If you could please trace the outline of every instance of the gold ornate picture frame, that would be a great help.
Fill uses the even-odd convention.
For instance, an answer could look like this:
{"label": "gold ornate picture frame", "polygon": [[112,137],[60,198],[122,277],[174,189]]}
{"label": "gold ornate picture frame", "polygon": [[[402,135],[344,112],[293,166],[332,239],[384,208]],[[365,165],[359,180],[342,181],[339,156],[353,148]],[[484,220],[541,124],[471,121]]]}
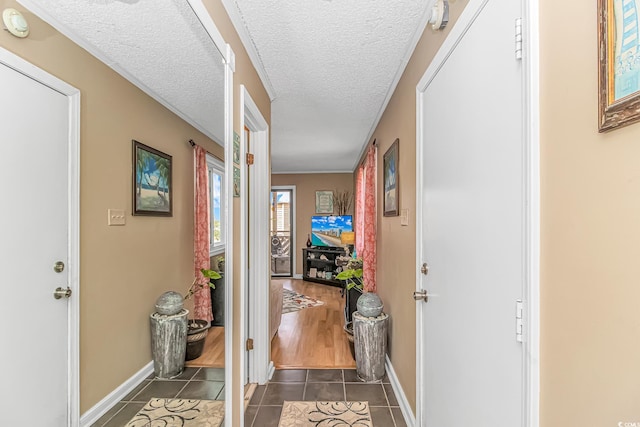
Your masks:
{"label": "gold ornate picture frame", "polygon": [[640,121],[640,0],[598,0],[598,34],[599,76],[599,132],[605,132]]}

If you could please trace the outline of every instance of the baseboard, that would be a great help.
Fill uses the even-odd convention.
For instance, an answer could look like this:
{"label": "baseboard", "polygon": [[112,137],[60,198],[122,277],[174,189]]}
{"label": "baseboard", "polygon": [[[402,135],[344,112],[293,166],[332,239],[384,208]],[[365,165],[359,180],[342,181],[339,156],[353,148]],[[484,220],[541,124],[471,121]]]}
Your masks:
{"label": "baseboard", "polygon": [[153,362],[149,362],[149,363],[105,397],[99,402],[83,414],[80,419],[80,427],[86,427],[90,426],[95,422],[110,409],[114,406],[153,372]]}
{"label": "baseboard", "polygon": [[267,379],[268,381],[272,379],[275,372],[275,366],[273,361],[270,361],[267,370]]}
{"label": "baseboard", "polygon": [[388,355],[386,355],[385,367],[388,376],[405,421],[408,427],[415,427],[415,416],[399,381]]}
{"label": "baseboard", "polygon": [[301,274],[294,274],[293,277],[293,279],[303,279],[303,275]]}

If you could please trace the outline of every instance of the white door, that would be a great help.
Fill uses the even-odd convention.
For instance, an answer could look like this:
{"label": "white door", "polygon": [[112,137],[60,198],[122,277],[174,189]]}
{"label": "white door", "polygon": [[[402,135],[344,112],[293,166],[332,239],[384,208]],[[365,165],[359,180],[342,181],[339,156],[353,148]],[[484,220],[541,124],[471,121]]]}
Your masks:
{"label": "white door", "polygon": [[520,2],[511,0],[470,1],[445,47],[453,50],[450,55],[427,71],[425,78],[430,80],[422,97],[422,146],[420,179],[422,188],[422,242],[419,253],[429,272],[419,280],[421,288],[431,294],[427,302],[417,302],[421,348],[421,411],[418,425],[436,427],[468,426],[514,427],[523,425],[523,368],[521,343],[516,341],[515,302],[523,296],[525,221],[522,63],[515,56],[515,23],[520,14]]}
{"label": "white door", "polygon": [[[0,92],[3,100],[0,104],[0,120],[2,124],[2,135],[0,139],[0,181],[3,185],[3,202],[0,211],[0,283],[3,299],[0,315],[0,338],[3,348],[0,352],[0,366],[4,366],[0,390],[4,407],[11,409],[2,412],[2,425],[55,427],[66,426],[69,421],[69,404],[68,298],[54,299],[54,290],[59,287],[66,289],[69,282],[69,249],[68,245],[69,223],[68,147],[70,122],[68,97],[0,63]],[[64,263],[65,268],[60,272],[53,271],[56,262]]]}

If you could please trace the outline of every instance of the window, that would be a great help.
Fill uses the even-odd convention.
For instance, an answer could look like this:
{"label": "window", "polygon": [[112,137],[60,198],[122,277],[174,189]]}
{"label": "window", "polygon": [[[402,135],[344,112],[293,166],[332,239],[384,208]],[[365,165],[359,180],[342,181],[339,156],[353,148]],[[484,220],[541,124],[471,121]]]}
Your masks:
{"label": "window", "polygon": [[207,155],[207,162],[209,181],[210,215],[210,256],[219,254],[223,252],[225,247],[225,238],[224,231],[223,216],[225,209],[224,203],[225,203],[224,191],[225,187],[224,172],[224,164],[213,156]]}

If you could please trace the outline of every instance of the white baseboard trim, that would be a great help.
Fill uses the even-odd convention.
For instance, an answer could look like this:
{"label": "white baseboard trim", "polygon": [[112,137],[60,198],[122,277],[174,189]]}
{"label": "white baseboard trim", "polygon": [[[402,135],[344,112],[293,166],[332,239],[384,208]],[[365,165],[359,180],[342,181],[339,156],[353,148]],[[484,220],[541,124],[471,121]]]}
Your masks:
{"label": "white baseboard trim", "polygon": [[267,380],[269,381],[272,379],[275,372],[275,366],[273,361],[270,361],[267,370]]}
{"label": "white baseboard trim", "polygon": [[303,277],[303,275],[301,274],[294,274],[293,277],[295,279],[302,279]]}
{"label": "white baseboard trim", "polygon": [[99,402],[83,414],[80,419],[80,427],[86,427],[90,426],[95,422],[110,409],[114,406],[154,371],[153,366],[153,362],[151,361],[131,377],[114,390]]}
{"label": "white baseboard trim", "polygon": [[399,405],[405,421],[408,427],[415,427],[415,416],[399,381],[388,355],[385,355],[386,359],[385,366],[387,374]]}

